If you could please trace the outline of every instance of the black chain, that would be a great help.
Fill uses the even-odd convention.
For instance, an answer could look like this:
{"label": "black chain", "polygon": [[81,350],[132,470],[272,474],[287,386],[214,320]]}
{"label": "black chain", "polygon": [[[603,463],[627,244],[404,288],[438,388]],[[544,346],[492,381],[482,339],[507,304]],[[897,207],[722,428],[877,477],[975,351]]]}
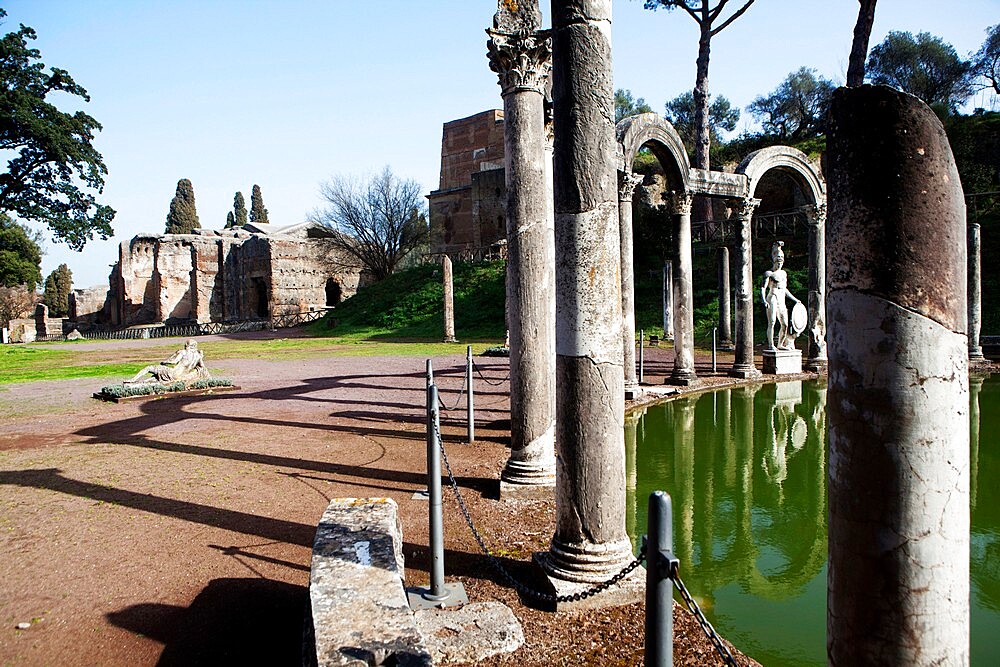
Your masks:
{"label": "black chain", "polygon": [[473,366],[479,375],[481,379],[489,385],[494,386],[499,386],[510,380],[509,372],[506,378],[497,382],[493,382],[484,376],[481,370],[478,365],[473,362]]}
{"label": "black chain", "polygon": [[704,615],[697,603],[690,594],[680,577],[678,572],[674,570],[672,578],[675,586],[680,593],[687,607],[695,617],[702,629],[714,646],[725,664],[729,667],[738,667],[738,664],[732,655],[723,643],[712,625]]}
{"label": "black chain", "polygon": [[619,572],[604,582],[584,591],[569,595],[557,596],[539,591],[529,587],[517,580],[500,562],[487,545],[483,537],[476,527],[459,488],[444,447],[443,438],[435,423],[435,433],[453,492],[466,522],[480,548],[500,576],[519,592],[525,595],[542,601],[560,603],[580,601],[598,594],[617,584],[643,563],[644,554],[635,559]]}
{"label": "black chain", "polygon": [[456,410],[461,402],[462,396],[463,396],[467,386],[468,374],[464,372],[463,377],[463,382],[462,387],[456,400],[455,405],[449,408],[445,404],[439,393],[438,395],[438,399],[441,409],[447,412]]}

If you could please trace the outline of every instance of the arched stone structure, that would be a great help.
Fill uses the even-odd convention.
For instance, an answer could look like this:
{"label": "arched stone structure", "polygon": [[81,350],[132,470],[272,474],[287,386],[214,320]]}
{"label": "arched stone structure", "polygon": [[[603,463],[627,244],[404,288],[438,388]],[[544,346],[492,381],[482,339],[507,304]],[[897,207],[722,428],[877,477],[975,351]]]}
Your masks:
{"label": "arched stone structure", "polygon": [[[808,202],[805,212],[809,228],[808,299],[808,345],[806,357],[806,367],[811,370],[824,370],[827,362],[824,294],[825,290],[825,248],[824,237],[826,210],[826,187],[821,175],[805,154],[798,150],[787,146],[772,146],[750,153],[736,169],[736,173],[747,177],[747,200],[755,200],[757,188],[763,178],[776,170],[793,179]],[[745,261],[752,268],[752,256],[740,254],[739,259],[742,268]]]}
{"label": "arched stone structure", "polygon": [[632,173],[632,164],[640,149],[646,145],[661,164],[667,183],[667,198],[672,207],[675,238],[673,296],[675,358],[671,381],[678,384],[693,384],[697,379],[694,369],[694,356],[691,247],[690,242],[690,181],[692,172],[682,140],[671,124],[656,113],[644,113],[621,120],[615,128],[619,149],[619,217],[621,236],[623,347],[627,394],[638,394],[638,382],[635,375],[634,345],[635,337],[632,208],[632,195],[640,180]]}

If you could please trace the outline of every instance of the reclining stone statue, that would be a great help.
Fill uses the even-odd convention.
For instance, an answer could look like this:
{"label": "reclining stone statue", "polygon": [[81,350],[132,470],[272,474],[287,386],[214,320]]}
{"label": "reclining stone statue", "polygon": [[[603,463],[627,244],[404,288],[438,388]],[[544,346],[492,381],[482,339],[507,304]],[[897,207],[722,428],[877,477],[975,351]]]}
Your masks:
{"label": "reclining stone statue", "polygon": [[198,349],[197,343],[193,340],[188,340],[183,349],[176,351],[172,356],[160,363],[146,366],[132,378],[123,384],[183,382],[187,383],[211,377],[203,361],[204,353]]}

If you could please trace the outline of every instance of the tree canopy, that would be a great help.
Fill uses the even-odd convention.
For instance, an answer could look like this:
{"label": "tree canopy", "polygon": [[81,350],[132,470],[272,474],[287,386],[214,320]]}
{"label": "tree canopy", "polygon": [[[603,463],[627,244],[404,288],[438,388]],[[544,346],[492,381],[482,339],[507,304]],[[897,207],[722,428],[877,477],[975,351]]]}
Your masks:
{"label": "tree canopy", "polygon": [[[113,234],[111,224],[116,212],[108,206],[97,203],[95,197],[78,186],[102,193],[107,170],[102,157],[92,143],[96,132],[103,128],[94,118],[79,110],[72,114],[61,111],[48,100],[50,94],[61,93],[88,101],[90,97],[84,88],[76,83],[66,70],[53,67],[46,72],[37,49],[29,48],[28,42],[37,38],[34,29],[21,25],[18,31],[6,34],[0,41],[0,149],[10,155],[6,172],[0,175],[0,211],[14,214],[21,219],[38,221],[47,225],[56,241],[64,242],[77,251],[96,235],[105,240]],[[0,8],[0,18],[7,15]]]}
{"label": "tree canopy", "polygon": [[995,94],[1000,95],[1000,23],[987,29],[987,38],[981,47],[972,57],[971,68],[974,75],[980,77],[986,82],[984,87],[992,88]]}
{"label": "tree canopy", "polygon": [[910,32],[891,31],[882,42],[871,49],[867,65],[867,76],[872,83],[889,85],[918,97],[928,104],[953,112],[970,96],[972,81],[970,63],[962,60],[952,46],[930,33],[922,32],[915,36]]}
{"label": "tree canopy", "polygon": [[57,269],[49,274],[45,281],[43,297],[42,301],[48,307],[50,315],[56,317],[65,316],[68,312],[68,298],[72,288],[72,274],[67,264],[60,264]]}
{"label": "tree canopy", "polygon": [[[696,141],[696,107],[693,94],[688,91],[665,103],[665,116],[675,128],[687,147],[692,147]],[[719,131],[730,132],[734,130],[740,116],[740,110],[732,106],[728,99],[720,95],[711,102],[708,113],[710,137],[713,144],[720,141]]]}
{"label": "tree canopy", "polygon": [[248,213],[244,197],[241,191],[237,191],[234,196],[234,226],[244,226],[248,221]]}
{"label": "tree canopy", "polygon": [[400,180],[387,165],[379,174],[364,179],[346,176],[337,176],[320,185],[320,194],[329,206],[314,211],[312,219],[339,232],[334,238],[338,246],[368,270],[376,281],[384,279],[391,274],[402,259],[426,240],[428,231],[421,185],[414,180]]}
{"label": "tree canopy", "polygon": [[6,214],[0,212],[0,285],[7,287],[25,285],[32,290],[41,282],[41,249],[34,235],[21,225],[15,222]]}
{"label": "tree canopy", "polygon": [[836,86],[829,80],[817,75],[814,69],[803,67],[789,75],[775,90],[764,96],[758,96],[746,109],[761,123],[765,133],[776,135],[778,139],[796,141],[825,133],[825,120],[829,107],[832,94]]}
{"label": "tree canopy", "polygon": [[617,123],[627,117],[643,113],[653,112],[653,110],[646,102],[644,98],[640,97],[634,99],[631,91],[626,89],[619,89],[615,91],[614,97],[615,105],[615,122]]}
{"label": "tree canopy", "polygon": [[[264,206],[261,190],[259,186],[255,184],[252,189],[251,200],[251,207],[249,215],[249,221],[253,223],[262,224],[268,224],[269,222],[267,209]],[[237,194],[242,198],[241,194]]]}
{"label": "tree canopy", "polygon": [[166,220],[165,232],[169,234],[189,234],[201,227],[195,205],[195,197],[191,181],[187,179],[180,179],[177,184],[175,195],[171,202]]}

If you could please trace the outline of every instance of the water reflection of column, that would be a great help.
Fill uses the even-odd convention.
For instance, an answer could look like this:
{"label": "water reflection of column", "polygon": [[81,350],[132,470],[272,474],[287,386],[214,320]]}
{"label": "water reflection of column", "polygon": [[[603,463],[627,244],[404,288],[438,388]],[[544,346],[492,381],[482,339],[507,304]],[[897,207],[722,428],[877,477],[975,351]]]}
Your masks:
{"label": "water reflection of column", "polygon": [[634,537],[637,533],[636,516],[636,505],[637,467],[636,463],[637,449],[637,428],[641,418],[645,413],[645,409],[640,410],[633,410],[625,415],[625,455],[626,473],[626,527],[629,535]]}
{"label": "water reflection of column", "polygon": [[980,438],[980,401],[979,396],[985,377],[981,376],[970,376],[970,476],[970,506],[974,510],[977,504],[978,466],[978,458]]}
{"label": "water reflection of column", "polygon": [[674,418],[673,422],[675,439],[674,462],[675,486],[680,503],[674,504],[675,524],[678,528],[674,544],[677,555],[684,562],[691,563],[693,554],[694,523],[694,433],[695,397],[682,397],[672,401]]}
{"label": "water reflection of column", "polygon": [[753,471],[754,397],[760,385],[752,385],[732,389],[734,441],[736,452],[736,466],[738,471],[740,492],[736,494],[736,512],[737,516],[736,535],[736,544],[734,551],[748,554],[747,561],[751,563],[756,558],[753,550],[752,523],[753,492],[752,479]]}
{"label": "water reflection of column", "polygon": [[735,444],[732,437],[731,426],[733,417],[732,412],[731,389],[725,389],[717,392],[719,399],[719,411],[722,416],[718,428],[720,443],[720,450],[723,455],[723,468],[724,482],[727,489],[735,485],[736,475],[736,459]]}

